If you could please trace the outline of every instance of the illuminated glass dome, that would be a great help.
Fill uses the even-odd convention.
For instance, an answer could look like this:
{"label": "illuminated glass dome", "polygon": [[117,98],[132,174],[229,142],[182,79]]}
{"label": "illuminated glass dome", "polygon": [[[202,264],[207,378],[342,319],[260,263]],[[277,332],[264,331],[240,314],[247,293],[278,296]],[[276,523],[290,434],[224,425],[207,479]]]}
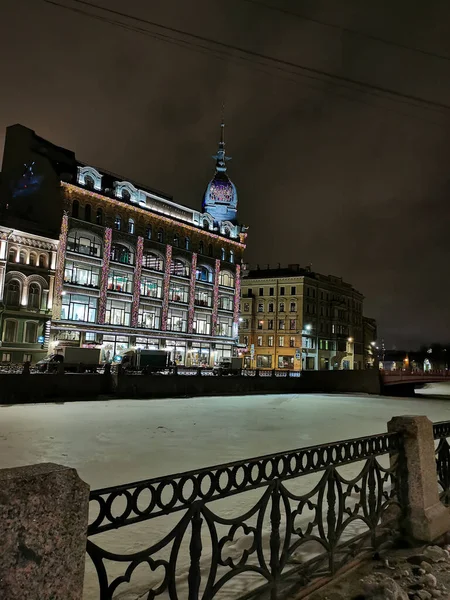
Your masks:
{"label": "illuminated glass dome", "polygon": [[227,221],[236,222],[237,210],[237,201],[238,201],[236,188],[226,173],[226,162],[231,159],[225,155],[224,129],[224,122],[221,125],[221,138],[218,152],[214,157],[216,160],[216,171],[214,176],[207,187],[203,199],[202,207],[203,211],[211,215],[216,224],[222,221]]}

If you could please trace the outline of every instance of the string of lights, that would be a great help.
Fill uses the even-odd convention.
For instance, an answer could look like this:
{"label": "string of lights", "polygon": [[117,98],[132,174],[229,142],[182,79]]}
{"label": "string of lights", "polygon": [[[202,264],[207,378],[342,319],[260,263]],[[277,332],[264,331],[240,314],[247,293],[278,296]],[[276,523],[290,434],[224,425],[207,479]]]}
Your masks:
{"label": "string of lights", "polygon": [[[61,186],[70,194],[78,194],[81,196],[86,195],[93,198],[102,200],[104,202],[111,204],[117,208],[123,208],[124,204],[120,201],[87,189],[83,189],[73,184],[61,182]],[[210,237],[216,240],[221,240],[222,243],[226,242],[228,244],[236,245],[242,248],[246,247],[245,243],[220,235],[208,231],[200,227],[182,222],[181,226],[185,229],[195,232],[201,230],[202,235]],[[166,217],[155,212],[144,209],[133,205],[133,212],[134,212],[144,215],[148,218],[150,216],[154,219],[173,226],[173,219]],[[245,239],[247,234],[240,234],[241,239]]]}
{"label": "string of lights", "polygon": [[112,228],[106,228],[104,234],[104,241],[103,248],[104,248],[102,269],[99,304],[98,315],[98,324],[104,324],[105,322],[107,297],[108,282],[108,278],[112,245]]}
{"label": "string of lights", "polygon": [[197,253],[194,252],[192,255],[191,268],[190,278],[189,295],[188,318],[188,333],[192,333],[193,331],[194,314],[195,306],[195,289],[196,285],[197,263]]}
{"label": "string of lights", "polygon": [[220,277],[221,261],[218,259],[216,259],[215,264],[214,280],[213,297],[212,325],[212,335],[215,336],[217,332],[218,315],[219,297],[219,283]]}
{"label": "string of lights", "polygon": [[169,303],[170,274],[171,272],[172,258],[172,246],[167,244],[166,249],[166,253],[165,268],[163,288],[162,316],[161,321],[161,330],[166,332],[167,328]]}
{"label": "string of lights", "polygon": [[67,248],[68,228],[68,213],[65,211],[62,218],[58,249],[55,276],[53,308],[53,318],[58,319],[60,318],[62,303],[62,299],[64,279],[65,256]]}
{"label": "string of lights", "polygon": [[140,297],[140,293],[142,269],[143,255],[144,241],[142,236],[138,236],[136,247],[136,263],[134,275],[134,280],[133,299],[131,321],[131,326],[136,327],[138,323],[139,309]]}
{"label": "string of lights", "polygon": [[238,263],[236,266],[235,279],[235,288],[234,303],[233,326],[233,335],[236,337],[238,334],[239,319],[240,309],[240,303],[241,281],[241,267]]}

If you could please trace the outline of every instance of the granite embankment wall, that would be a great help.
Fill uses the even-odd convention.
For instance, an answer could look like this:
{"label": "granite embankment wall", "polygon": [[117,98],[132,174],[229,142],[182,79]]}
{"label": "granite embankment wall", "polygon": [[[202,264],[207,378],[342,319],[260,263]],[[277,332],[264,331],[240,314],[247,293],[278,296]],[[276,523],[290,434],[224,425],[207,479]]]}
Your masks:
{"label": "granite embankment wall", "polygon": [[107,395],[113,398],[165,398],[189,396],[206,396],[287,393],[358,393],[381,394],[380,374],[375,369],[365,371],[317,371],[303,372],[301,377],[200,376],[128,375],[118,377],[114,375],[80,374],[51,375],[43,374],[26,375],[0,374],[0,403],[7,404],[15,403],[95,399]]}

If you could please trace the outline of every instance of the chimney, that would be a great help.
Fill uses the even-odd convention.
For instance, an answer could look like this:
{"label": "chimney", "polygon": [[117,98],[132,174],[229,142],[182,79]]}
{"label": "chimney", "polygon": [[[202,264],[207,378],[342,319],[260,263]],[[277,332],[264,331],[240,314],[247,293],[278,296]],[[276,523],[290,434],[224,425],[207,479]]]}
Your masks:
{"label": "chimney", "polygon": [[300,266],[297,262],[297,264],[288,264],[288,269],[289,269],[293,271],[298,271],[300,270]]}

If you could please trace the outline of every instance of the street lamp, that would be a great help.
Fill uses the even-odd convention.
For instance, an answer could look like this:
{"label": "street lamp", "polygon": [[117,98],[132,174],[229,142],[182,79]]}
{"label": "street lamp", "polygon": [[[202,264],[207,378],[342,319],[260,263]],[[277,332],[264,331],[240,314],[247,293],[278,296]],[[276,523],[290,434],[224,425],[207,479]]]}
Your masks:
{"label": "street lamp", "polygon": [[306,331],[310,332],[312,328],[312,325],[311,324],[307,324],[305,327]]}

